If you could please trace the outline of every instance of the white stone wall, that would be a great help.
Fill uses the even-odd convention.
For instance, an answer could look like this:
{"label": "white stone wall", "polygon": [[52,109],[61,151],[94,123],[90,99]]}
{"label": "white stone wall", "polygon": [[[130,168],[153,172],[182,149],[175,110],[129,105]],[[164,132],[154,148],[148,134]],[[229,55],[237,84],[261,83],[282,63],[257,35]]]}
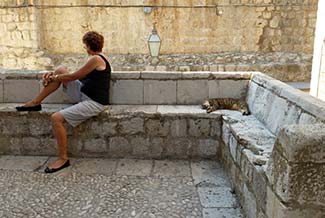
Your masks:
{"label": "white stone wall", "polygon": [[319,1],[316,29],[314,48],[313,64],[312,68],[312,72],[311,89],[310,94],[319,98],[323,100],[325,100],[325,27],[324,29],[325,21],[325,1]]}

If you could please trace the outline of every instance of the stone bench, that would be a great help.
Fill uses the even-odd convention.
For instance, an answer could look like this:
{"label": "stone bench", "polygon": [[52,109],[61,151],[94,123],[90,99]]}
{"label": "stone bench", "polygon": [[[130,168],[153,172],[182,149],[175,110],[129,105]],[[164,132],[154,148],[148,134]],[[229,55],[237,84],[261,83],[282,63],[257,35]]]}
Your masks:
{"label": "stone bench", "polygon": [[240,198],[244,210],[248,216],[253,218],[266,217],[288,218],[301,217],[325,217],[325,211],[325,125],[325,103],[269,77],[255,72],[252,76],[248,89],[247,100],[252,116],[245,117],[233,112],[229,112],[223,116],[222,127],[222,137],[223,143],[221,147],[222,158],[231,178],[235,189]]}
{"label": "stone bench", "polygon": [[[215,158],[219,150],[221,130],[221,113],[210,115],[206,114],[199,106],[145,105],[146,106],[136,105],[113,105],[96,117],[89,120],[75,128],[66,125],[68,132],[68,150],[70,155],[78,157],[145,158],[143,159],[153,158],[157,159],[170,158],[182,159],[205,158]],[[29,155],[56,155],[56,142],[53,136],[50,119],[50,115],[55,111],[68,105],[43,104],[44,108],[42,112],[15,112],[14,108],[17,104],[3,104],[0,108],[0,131],[1,135],[0,150],[0,154]]]}
{"label": "stone bench", "polygon": [[[281,82],[259,73],[244,72],[114,72],[112,78],[110,94],[112,104],[109,109],[98,116],[73,129],[68,127],[70,154],[74,156],[88,156],[154,158],[213,158],[221,160],[232,179],[234,188],[248,217],[256,218],[265,217],[324,217],[325,195],[325,129],[325,104],[320,101]],[[2,72],[1,77],[0,101],[2,99],[0,139],[0,150],[1,154],[56,155],[55,142],[51,132],[49,115],[67,103],[60,91],[48,99],[47,103],[61,103],[56,105],[49,104],[43,112],[15,112],[13,102],[25,102],[40,90],[39,80],[40,74],[36,72],[22,74],[18,72]],[[236,98],[245,97],[252,113],[250,116],[243,116],[237,111],[220,110],[207,115],[199,106],[203,98],[229,97]],[[39,87],[31,93],[34,86]]]}

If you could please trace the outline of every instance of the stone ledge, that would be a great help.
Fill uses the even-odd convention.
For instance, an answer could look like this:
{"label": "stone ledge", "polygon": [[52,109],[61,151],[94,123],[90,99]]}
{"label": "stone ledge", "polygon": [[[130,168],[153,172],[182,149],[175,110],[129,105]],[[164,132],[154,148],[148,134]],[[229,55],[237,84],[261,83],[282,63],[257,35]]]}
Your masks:
{"label": "stone ledge", "polygon": [[[143,106],[123,105],[110,105],[107,110],[103,112],[98,116],[90,119],[75,128],[71,128],[68,124],[68,135],[69,153],[73,156],[96,157],[154,158],[156,159],[169,158],[182,159],[205,158],[216,158],[219,152],[219,148],[221,131],[221,113],[212,114],[208,114],[197,106],[184,106],[156,105]],[[44,110],[39,112],[16,112],[15,109],[16,104],[2,104],[0,107],[1,126],[0,131],[0,154],[27,155],[56,155],[56,144],[52,132],[49,116],[54,112],[69,105],[53,104],[44,104]]]}
{"label": "stone ledge", "polygon": [[301,108],[315,116],[325,120],[325,103],[314,97],[308,94],[298,90],[278,80],[272,78],[266,75],[258,73],[252,74],[252,81],[258,85],[274,93],[280,97],[293,103],[297,105]]}

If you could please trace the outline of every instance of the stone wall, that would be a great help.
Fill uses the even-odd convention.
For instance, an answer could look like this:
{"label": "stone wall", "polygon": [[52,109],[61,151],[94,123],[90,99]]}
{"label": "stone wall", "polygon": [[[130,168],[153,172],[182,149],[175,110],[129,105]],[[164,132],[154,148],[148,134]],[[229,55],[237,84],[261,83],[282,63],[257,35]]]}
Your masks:
{"label": "stone wall", "polygon": [[[113,61],[114,69],[142,70],[149,66],[155,69],[167,68],[171,67],[175,70],[198,70],[201,66],[220,65],[220,68],[226,67],[233,68],[238,65],[247,65],[286,81],[296,80],[303,81],[309,80],[310,75],[314,30],[316,19],[317,0],[302,0],[298,1],[280,0],[210,0],[174,1],[152,0],[139,1],[133,0],[122,1],[82,0],[56,1],[34,0],[23,1],[17,0],[6,0],[0,2],[0,35],[0,47],[2,51],[0,57],[0,67],[15,69],[38,69],[51,68],[56,65],[67,62],[67,57],[76,64],[80,62],[80,54],[84,53],[81,40],[82,35],[89,30],[97,30],[105,36],[106,40],[104,52],[108,54]],[[147,41],[152,28],[153,21],[157,23],[158,32],[162,40],[160,61],[152,61],[148,54]],[[292,56],[300,56],[304,61],[295,60],[281,63],[281,59],[291,59]],[[150,6],[151,13],[144,13],[144,6]],[[211,54],[213,61],[209,61],[206,54]],[[278,73],[270,74],[275,69]],[[288,73],[292,76],[283,76]]]}
{"label": "stone wall", "polygon": [[312,73],[311,87],[310,94],[319,98],[323,100],[325,100],[325,30],[323,26],[324,26],[325,18],[325,2],[323,1],[319,1],[318,13],[317,18],[317,23],[315,35],[314,50],[313,60]]}

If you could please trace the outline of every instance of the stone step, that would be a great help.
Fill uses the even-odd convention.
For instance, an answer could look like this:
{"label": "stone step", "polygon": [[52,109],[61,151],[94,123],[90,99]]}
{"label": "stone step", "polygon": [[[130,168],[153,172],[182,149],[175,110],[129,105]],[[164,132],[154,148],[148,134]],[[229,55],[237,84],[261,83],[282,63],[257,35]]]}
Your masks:
{"label": "stone step", "polygon": [[41,173],[48,164],[56,159],[52,157],[36,156],[0,156],[0,199],[7,199],[4,201],[0,200],[0,217],[7,217],[124,217],[180,217],[213,218],[221,217],[228,218],[244,218],[236,197],[232,190],[231,184],[220,163],[213,160],[189,161],[191,160],[146,160],[124,159],[80,158],[72,158],[70,167],[56,173],[49,175]]}
{"label": "stone step", "polygon": [[[98,116],[91,119],[74,128],[66,124],[68,132],[68,151],[70,156],[81,157],[148,158],[162,159],[165,158],[186,159],[199,158],[215,158],[219,153],[219,146],[221,142],[221,118],[222,114],[218,112],[210,114],[208,114],[197,105],[176,106],[170,105],[112,105],[105,111]],[[16,104],[0,104],[0,154],[23,155],[57,155],[56,142],[53,136],[50,119],[50,115],[54,112],[70,105],[56,104],[43,104],[43,111],[37,112],[16,112],[15,109]]]}

